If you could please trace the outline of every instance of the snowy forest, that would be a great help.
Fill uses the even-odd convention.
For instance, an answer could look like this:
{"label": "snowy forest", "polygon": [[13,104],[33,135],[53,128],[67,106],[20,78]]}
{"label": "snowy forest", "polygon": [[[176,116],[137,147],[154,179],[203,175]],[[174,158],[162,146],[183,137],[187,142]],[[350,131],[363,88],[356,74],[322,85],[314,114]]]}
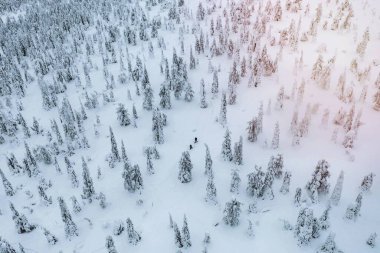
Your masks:
{"label": "snowy forest", "polygon": [[65,0],[0,0],[0,253],[72,253],[171,252],[342,253],[380,253],[380,184],[379,180],[380,158],[380,2],[375,0]]}

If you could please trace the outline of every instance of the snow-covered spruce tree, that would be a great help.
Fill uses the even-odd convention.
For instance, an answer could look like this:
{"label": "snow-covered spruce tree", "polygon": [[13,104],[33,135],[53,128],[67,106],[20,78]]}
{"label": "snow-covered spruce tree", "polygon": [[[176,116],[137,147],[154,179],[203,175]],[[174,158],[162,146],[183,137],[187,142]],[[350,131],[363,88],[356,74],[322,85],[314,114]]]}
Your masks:
{"label": "snow-covered spruce tree", "polygon": [[219,123],[224,127],[226,125],[227,121],[227,103],[226,94],[224,91],[222,94],[220,109],[218,120]]}
{"label": "snow-covered spruce tree", "polygon": [[234,154],[233,159],[235,163],[235,164],[240,165],[244,164],[243,163],[243,139],[240,135],[239,142],[235,143],[234,148]]}
{"label": "snow-covered spruce tree", "polygon": [[206,13],[206,12],[202,4],[202,2],[199,2],[196,14],[196,17],[198,21],[203,21],[205,19]]}
{"label": "snow-covered spruce tree", "polygon": [[75,196],[73,196],[69,199],[71,199],[73,212],[76,214],[79,214],[77,213],[81,212],[82,208],[81,209],[80,205]]}
{"label": "snow-covered spruce tree", "polygon": [[82,171],[83,181],[83,191],[82,198],[88,200],[89,203],[91,203],[95,194],[95,190],[93,185],[93,181],[90,175],[88,167],[86,162],[85,161],[84,157],[82,157],[82,165],[83,173]]}
{"label": "snow-covered spruce tree", "polygon": [[276,122],[275,126],[274,133],[272,141],[272,146],[271,144],[272,149],[277,149],[279,148],[280,132],[279,126],[279,122]]}
{"label": "snow-covered spruce tree", "polygon": [[58,197],[58,200],[61,212],[62,220],[64,222],[65,226],[65,232],[66,238],[70,239],[75,236],[78,236],[78,229],[76,225],[72,220],[71,215],[62,197]]}
{"label": "snow-covered spruce tree", "polygon": [[174,237],[175,245],[179,248],[183,248],[183,246],[181,234],[176,223],[173,223]]}
{"label": "snow-covered spruce tree", "polygon": [[143,181],[140,170],[138,165],[137,164],[127,170],[124,177],[124,188],[130,192],[133,193],[139,190],[141,191],[143,188]]}
{"label": "snow-covered spruce tree", "polygon": [[153,139],[156,144],[163,144],[164,142],[164,136],[163,132],[164,120],[163,116],[158,107],[153,111],[152,124]]}
{"label": "snow-covered spruce tree", "polygon": [[159,91],[160,100],[160,104],[161,108],[166,109],[171,109],[171,98],[170,91],[166,83],[167,82],[165,82],[161,84],[160,93]]}
{"label": "snow-covered spruce tree", "polygon": [[208,176],[208,180],[206,190],[206,194],[205,201],[211,203],[216,204],[217,202],[217,193],[213,178],[213,174],[212,176]]}
{"label": "snow-covered spruce tree", "polygon": [[34,225],[29,223],[25,215],[21,214],[17,211],[12,203],[10,203],[10,207],[12,214],[12,218],[14,222],[16,227],[17,233],[21,234],[26,233],[28,233],[34,230],[37,227]]}
{"label": "snow-covered spruce tree", "polygon": [[184,91],[185,91],[184,100],[187,102],[191,102],[194,96],[194,92],[190,83],[191,82],[187,82],[187,84]]}
{"label": "snow-covered spruce tree", "polygon": [[19,122],[23,129],[24,137],[26,138],[30,138],[31,136],[29,128],[27,125],[27,124],[24,118],[21,114],[22,113],[19,113],[18,118]]}
{"label": "snow-covered spruce tree", "polygon": [[141,240],[142,239],[140,234],[135,230],[132,222],[130,218],[127,218],[126,222],[127,226],[128,242],[133,245],[137,245]]}
{"label": "snow-covered spruce tree", "polygon": [[274,197],[273,190],[272,188],[274,180],[274,176],[272,172],[268,170],[267,171],[264,178],[263,185],[261,189],[258,194],[258,196],[263,198],[264,199],[268,197],[271,199],[275,198]]}
{"label": "snow-covered spruce tree", "polygon": [[224,214],[223,221],[224,221],[226,225],[233,226],[238,226],[239,224],[239,219],[241,211],[241,202],[240,202],[235,199],[234,199],[229,202],[227,202],[224,210]]}
{"label": "snow-covered spruce tree", "polygon": [[[374,173],[369,173],[371,174],[366,175],[363,179],[360,187],[363,192],[368,192],[371,188],[373,183],[373,179],[375,175]],[[1,169],[0,171],[1,173]]]}
{"label": "snow-covered spruce tree", "polygon": [[379,111],[380,111],[380,86],[374,95],[373,100],[373,104],[372,106],[374,110]]}
{"label": "snow-covered spruce tree", "polygon": [[178,178],[181,183],[189,183],[192,179],[192,175],[191,171],[193,167],[190,156],[190,154],[188,151],[184,151],[182,154],[179,164],[179,171]]}
{"label": "snow-covered spruce tree", "polygon": [[341,197],[342,190],[344,178],[344,172],[343,169],[340,173],[336,183],[333,191],[330,198],[330,202],[331,204],[337,206],[339,202]]}
{"label": "snow-covered spruce tree", "polygon": [[224,140],[222,144],[222,152],[221,150],[222,158],[226,161],[232,161],[233,159],[232,151],[231,146],[231,141],[230,132],[227,128],[224,136]]}
{"label": "snow-covered spruce tree", "polygon": [[319,55],[317,60],[316,61],[313,66],[311,78],[312,79],[318,81],[322,73],[323,67],[323,59],[322,55]]}
{"label": "snow-covered spruce tree", "polygon": [[250,173],[247,175],[248,179],[246,191],[249,196],[259,197],[263,197],[262,196],[261,194],[264,186],[264,182],[266,174],[262,171],[261,167],[259,167],[255,166],[255,172]]}
{"label": "snow-covered spruce tree", "polygon": [[208,106],[208,104],[206,100],[206,92],[204,79],[201,79],[200,86],[200,107],[203,108],[207,108]]}
{"label": "snow-covered spruce tree", "polygon": [[317,251],[317,253],[343,253],[342,251],[337,248],[334,238],[335,238],[335,234],[334,233],[330,233],[325,242],[321,245]]}
{"label": "snow-covered spruce tree", "polygon": [[236,194],[240,193],[239,192],[239,188],[241,180],[237,170],[233,170],[232,175],[230,187],[230,192]]}
{"label": "snow-covered spruce tree", "polygon": [[282,110],[283,108],[284,101],[285,97],[284,86],[282,86],[279,91],[277,95],[277,97],[275,107],[276,110]]}
{"label": "snow-covered spruce tree", "polygon": [[357,217],[360,216],[360,212],[362,203],[362,193],[359,193],[355,201],[355,204],[351,204],[347,207],[345,215],[345,218],[349,220],[356,220]]}
{"label": "snow-covered spruce tree", "polygon": [[376,246],[376,241],[377,233],[372,233],[369,237],[367,241],[366,240],[366,244],[373,248]]}
{"label": "snow-covered spruce tree", "polygon": [[299,246],[308,245],[313,238],[315,238],[319,237],[319,226],[318,221],[313,215],[313,210],[308,208],[304,208],[300,210],[297,220],[297,224],[296,224],[294,229],[295,233],[295,237],[297,238]]}
{"label": "snow-covered spruce tree", "polygon": [[228,86],[228,103],[229,105],[233,105],[236,104],[236,100],[237,96],[236,91],[236,85],[232,84],[234,83],[229,83]]}
{"label": "snow-covered spruce tree", "polygon": [[146,155],[147,161],[147,171],[149,175],[151,175],[155,173],[152,160],[150,152],[149,151]]}
{"label": "snow-covered spruce tree", "polygon": [[274,7],[273,18],[274,21],[281,21],[282,16],[282,12],[281,3],[280,1],[277,1]]}
{"label": "snow-covered spruce tree", "polygon": [[15,192],[11,184],[5,176],[2,170],[0,168],[0,175],[2,179],[3,184],[5,192],[6,195],[8,196],[12,196],[16,193]]}
{"label": "snow-covered spruce tree", "polygon": [[280,192],[283,194],[287,194],[289,192],[290,180],[292,175],[291,172],[287,171],[285,171],[283,181],[283,183],[280,189]]}
{"label": "snow-covered spruce tree", "polygon": [[117,118],[119,122],[120,126],[126,126],[130,125],[131,121],[130,122],[129,114],[127,110],[124,105],[120,103],[118,106],[117,111]]}
{"label": "snow-covered spruce tree", "polygon": [[[28,163],[30,167],[35,168],[37,168],[37,163],[34,157],[31,152],[29,147],[27,143],[25,141],[24,146],[25,144],[26,156],[26,160]],[[38,173],[37,174],[33,174],[35,177]],[[34,170],[34,169],[32,170],[36,172],[38,172]]]}
{"label": "snow-covered spruce tree", "polygon": [[133,112],[133,117],[135,120],[138,119],[138,116],[136,108],[134,104],[133,103],[132,114]]}
{"label": "snow-covered spruce tree", "polygon": [[307,183],[306,188],[310,197],[311,197],[313,203],[319,202],[318,201],[318,196],[324,195],[328,194],[330,185],[327,180],[330,176],[329,167],[330,167],[329,163],[325,160],[319,160],[318,163],[312,176],[312,179]]}
{"label": "snow-covered spruce tree", "polygon": [[42,228],[44,235],[49,245],[55,245],[58,241],[57,237],[54,235],[49,231],[45,228]]}
{"label": "snow-covered spruce tree", "polygon": [[17,251],[13,248],[9,242],[4,239],[0,237],[0,252],[5,253],[18,253],[18,251]]}
{"label": "snow-covered spruce tree", "polygon": [[123,163],[125,163],[129,161],[128,156],[127,157],[125,146],[123,140],[121,142],[121,156]]}
{"label": "snow-covered spruce tree", "polygon": [[252,120],[247,123],[249,124],[247,128],[248,134],[248,140],[251,142],[255,142],[257,141],[257,137],[259,133],[258,123],[258,119],[257,118],[253,118]]}
{"label": "snow-covered spruce tree", "polygon": [[112,230],[114,235],[117,236],[122,234],[125,230],[125,223],[121,220],[116,220],[113,225],[113,226]]}
{"label": "snow-covered spruce tree", "polygon": [[45,191],[43,187],[40,184],[38,187],[38,192],[40,196],[41,202],[44,205],[48,205],[52,204],[52,199],[51,195],[50,197],[47,196]]}
{"label": "snow-covered spruce tree", "polygon": [[105,246],[108,252],[109,253],[117,253],[117,250],[116,250],[112,236],[107,236],[106,241],[106,242]]}
{"label": "snow-covered spruce tree", "polygon": [[35,117],[33,117],[33,124],[31,128],[32,131],[37,135],[42,134],[43,131],[40,126],[39,123]]}
{"label": "snow-covered spruce tree", "polygon": [[119,152],[117,147],[117,143],[111,127],[109,127],[110,136],[111,146],[111,158],[113,162],[113,163],[118,162],[120,161],[120,157]]}
{"label": "snow-covered spruce tree", "polygon": [[213,97],[216,97],[219,91],[219,84],[217,71],[214,71],[213,74],[213,80],[211,90],[212,95],[213,93]]}
{"label": "snow-covered spruce tree", "polygon": [[326,230],[330,227],[329,216],[329,211],[331,210],[331,206],[329,205],[325,210],[319,219],[319,223],[320,227],[322,230]]}
{"label": "snow-covered spruce tree", "polygon": [[301,199],[302,191],[300,187],[299,186],[296,190],[296,193],[294,199],[294,203],[296,207],[300,206],[301,204]]}
{"label": "snow-covered spruce tree", "polygon": [[206,151],[205,160],[205,169],[204,174],[208,176],[210,176],[212,172],[211,169],[212,171],[212,166],[213,162],[210,154],[209,148],[207,144],[205,144]]}
{"label": "snow-covered spruce tree", "polygon": [[184,218],[182,230],[182,239],[183,247],[185,248],[187,248],[191,247],[192,243],[191,245],[190,232],[188,226],[186,215],[184,215]]}
{"label": "snow-covered spruce tree", "polygon": [[274,177],[279,178],[282,176],[283,170],[283,158],[282,154],[277,154],[277,156],[271,156],[270,160],[268,164],[268,171],[270,171],[273,175]]}
{"label": "snow-covered spruce tree", "polygon": [[150,83],[148,82],[144,90],[144,96],[143,107],[144,109],[149,111],[153,109],[153,90]]}
{"label": "snow-covered spruce tree", "polygon": [[254,237],[255,235],[252,221],[250,220],[248,220],[248,225],[247,232],[246,232],[249,237]]}
{"label": "snow-covered spruce tree", "polygon": [[19,164],[14,154],[15,153],[11,153],[9,157],[7,157],[7,164],[10,171],[12,175],[14,175],[18,174],[22,171],[22,167]]}

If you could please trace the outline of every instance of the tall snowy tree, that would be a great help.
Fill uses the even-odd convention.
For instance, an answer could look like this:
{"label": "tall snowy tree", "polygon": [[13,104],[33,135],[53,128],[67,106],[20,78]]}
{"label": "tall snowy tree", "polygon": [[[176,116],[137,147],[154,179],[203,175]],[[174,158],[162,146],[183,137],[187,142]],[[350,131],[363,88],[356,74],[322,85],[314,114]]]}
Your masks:
{"label": "tall snowy tree", "polygon": [[376,244],[377,233],[372,233],[369,237],[366,242],[366,244],[373,248],[377,245]]}
{"label": "tall snowy tree", "polygon": [[238,194],[239,192],[239,188],[241,180],[237,170],[233,170],[232,175],[230,187],[230,192],[235,193],[233,194]]}
{"label": "tall snowy tree", "polygon": [[211,156],[208,145],[206,143],[205,146],[206,150],[205,161],[205,170],[204,174],[208,176],[210,176],[212,172],[211,169],[212,171],[212,166],[213,162]]}
{"label": "tall snowy tree", "polygon": [[163,144],[164,142],[164,136],[163,131],[164,121],[163,116],[159,109],[157,107],[153,112],[152,123],[153,139],[156,144]]}
{"label": "tall snowy tree", "polygon": [[62,220],[64,222],[65,226],[65,232],[66,238],[70,239],[75,236],[78,236],[78,229],[76,225],[72,220],[71,215],[62,197],[58,197],[58,200],[61,212]]}
{"label": "tall snowy tree", "polygon": [[317,253],[343,253],[343,251],[339,250],[336,245],[334,238],[335,238],[335,234],[331,233],[330,233],[325,242],[321,245],[317,251]]}
{"label": "tall snowy tree", "polygon": [[257,141],[257,137],[259,132],[258,124],[258,120],[257,118],[253,118],[252,120],[248,122],[248,128],[247,126],[248,136],[248,140],[251,142],[255,142]]}
{"label": "tall snowy tree", "polygon": [[183,244],[181,234],[176,223],[173,224],[174,235],[175,245],[179,248],[183,248]]}
{"label": "tall snowy tree", "polygon": [[226,125],[227,121],[227,103],[226,94],[224,91],[222,94],[220,109],[218,120],[219,123],[224,127]]}
{"label": "tall snowy tree", "polygon": [[239,219],[241,211],[241,203],[235,199],[234,199],[229,202],[227,202],[224,211],[224,215],[223,220],[225,223],[225,224],[233,227],[234,226],[238,226],[239,224]]}
{"label": "tall snowy tree", "polygon": [[144,109],[149,111],[153,109],[153,90],[149,82],[148,82],[144,90],[144,96],[143,107]]}
{"label": "tall snowy tree", "polygon": [[129,168],[126,172],[124,176],[124,188],[128,190],[129,192],[133,193],[139,190],[141,191],[143,188],[143,181],[141,173],[138,165],[134,165],[133,167]]}
{"label": "tall snowy tree", "polygon": [[235,143],[234,148],[234,155],[233,159],[235,163],[235,164],[240,165],[244,164],[243,163],[243,139],[240,135],[239,142]]}
{"label": "tall snowy tree", "polygon": [[82,164],[83,174],[82,172],[83,178],[83,193],[82,198],[85,199],[86,199],[91,203],[95,194],[95,190],[93,185],[93,181],[90,175],[88,167],[84,157],[82,157]]}
{"label": "tall snowy tree", "polygon": [[187,248],[191,247],[192,243],[191,245],[190,232],[188,226],[186,215],[185,214],[184,218],[182,230],[182,242],[184,247]]}
{"label": "tall snowy tree", "polygon": [[227,128],[224,136],[224,140],[222,144],[222,149],[221,153],[224,160],[227,161],[231,161],[233,160],[233,156],[231,146],[231,141],[230,132]]}
{"label": "tall snowy tree", "polygon": [[110,133],[111,149],[111,154],[113,162],[119,162],[120,160],[119,152],[117,147],[117,143],[111,127],[109,129]]}
{"label": "tall snowy tree", "polygon": [[319,160],[318,163],[312,176],[312,179],[307,183],[306,188],[311,198],[313,203],[319,202],[318,201],[318,196],[328,194],[330,186],[330,185],[327,180],[330,176],[329,167],[330,167],[329,163],[325,160]]}
{"label": "tall snowy tree", "polygon": [[274,133],[272,141],[272,146],[271,144],[272,149],[278,149],[279,147],[279,138],[280,140],[279,134],[280,136],[279,122],[276,122],[275,126]]}
{"label": "tall snowy tree", "polygon": [[171,104],[170,91],[166,83],[162,83],[161,86],[159,94],[160,98],[160,104],[161,108],[166,109],[171,109]]}
{"label": "tall snowy tree", "polygon": [[213,93],[213,97],[216,97],[217,93],[218,95],[219,89],[219,84],[217,71],[214,71],[213,74],[213,80],[211,90],[212,95]]}
{"label": "tall snowy tree", "polygon": [[117,118],[119,122],[120,126],[127,126],[131,123],[128,111],[123,104],[120,103],[117,109]]}
{"label": "tall snowy tree", "polygon": [[207,108],[208,106],[208,104],[206,100],[206,92],[204,79],[201,79],[200,86],[200,107],[203,108]]}
{"label": "tall snowy tree", "polygon": [[192,179],[192,172],[191,172],[193,167],[190,156],[190,154],[188,151],[184,151],[186,152],[183,152],[179,163],[179,171],[178,178],[181,183],[189,183]]}
{"label": "tall snowy tree", "polygon": [[153,164],[151,156],[152,155],[148,152],[146,155],[147,161],[147,171],[149,175],[151,175],[155,173],[154,170]]}
{"label": "tall snowy tree", "polygon": [[292,176],[291,172],[287,171],[286,170],[284,175],[283,182],[283,183],[280,189],[280,192],[283,194],[285,194],[289,192],[289,188],[291,176]]}
{"label": "tall snowy tree", "polygon": [[206,190],[206,194],[205,201],[208,202],[215,204],[217,203],[217,198],[216,200],[217,193],[213,178],[213,176],[208,176],[208,180]]}
{"label": "tall snowy tree", "polygon": [[127,230],[128,238],[128,242],[133,245],[137,245],[141,240],[142,239],[140,234],[135,230],[132,222],[130,218],[128,218],[126,222],[127,224]]}
{"label": "tall snowy tree", "polygon": [[294,229],[295,233],[295,237],[296,237],[298,241],[298,245],[302,246],[304,245],[308,245],[312,239],[319,237],[319,226],[318,221],[313,215],[313,210],[308,208],[304,208],[300,210],[297,220],[297,224],[296,224]]}
{"label": "tall snowy tree", "polygon": [[12,203],[10,203],[10,208],[12,212],[12,218],[14,222],[16,227],[17,233],[21,234],[26,233],[28,233],[32,231],[36,228],[36,225],[30,224],[25,215],[21,214],[17,211]]}
{"label": "tall snowy tree", "polygon": [[5,192],[6,195],[8,196],[12,196],[16,193],[15,192],[11,184],[5,176],[2,170],[0,168],[0,175],[2,179],[3,184]]}
{"label": "tall snowy tree", "polygon": [[344,177],[344,173],[343,169],[340,173],[334,188],[330,198],[330,202],[331,204],[336,206],[339,203],[341,196],[343,185]]}
{"label": "tall snowy tree", "polygon": [[345,215],[345,218],[349,220],[356,220],[357,217],[360,216],[360,212],[362,203],[362,193],[359,193],[355,201],[355,204],[351,204],[347,207]]}
{"label": "tall snowy tree", "polygon": [[109,253],[117,253],[117,250],[116,250],[112,236],[107,236],[106,240],[106,244],[105,245],[108,252]]}

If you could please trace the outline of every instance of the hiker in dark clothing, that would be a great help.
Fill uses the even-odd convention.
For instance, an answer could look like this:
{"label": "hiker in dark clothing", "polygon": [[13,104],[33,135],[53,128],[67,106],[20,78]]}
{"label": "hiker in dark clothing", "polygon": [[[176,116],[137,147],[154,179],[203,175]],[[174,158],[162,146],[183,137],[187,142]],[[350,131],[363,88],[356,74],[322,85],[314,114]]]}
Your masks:
{"label": "hiker in dark clothing", "polygon": [[198,141],[197,137],[194,138],[194,143],[197,143]]}
{"label": "hiker in dark clothing", "polygon": [[193,148],[192,145],[189,145],[190,150]]}

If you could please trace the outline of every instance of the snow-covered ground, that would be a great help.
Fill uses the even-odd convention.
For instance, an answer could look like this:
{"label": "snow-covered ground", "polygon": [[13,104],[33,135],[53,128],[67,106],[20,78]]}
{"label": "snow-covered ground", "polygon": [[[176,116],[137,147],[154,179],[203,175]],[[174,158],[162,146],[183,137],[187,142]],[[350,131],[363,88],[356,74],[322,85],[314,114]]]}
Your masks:
{"label": "snow-covered ground", "polygon": [[[26,252],[107,252],[105,244],[107,235],[112,235],[117,252],[177,252],[173,230],[169,225],[169,213],[181,229],[184,215],[187,217],[192,245],[182,252],[200,252],[207,247],[207,252],[315,252],[325,241],[330,232],[335,233],[336,246],[345,253],[378,252],[380,245],[372,248],[365,243],[372,232],[380,233],[380,175],[375,176],[372,188],[364,193],[360,214],[355,221],[344,219],[348,205],[355,203],[364,176],[372,173],[379,174],[380,112],[373,109],[373,97],[379,88],[375,84],[380,68],[380,3],[375,0],[349,1],[354,12],[349,29],[330,30],[330,26],[342,1],[303,1],[301,10],[295,13],[286,10],[286,1],[281,1],[282,20],[267,22],[267,32],[261,37],[261,49],[266,45],[270,57],[274,60],[280,49],[278,42],[281,30],[288,28],[294,19],[296,29],[300,18],[300,36],[309,29],[319,3],[323,2],[321,19],[316,37],[305,42],[299,41],[295,52],[286,44],[278,61],[278,71],[270,76],[262,76],[259,87],[248,87],[250,69],[237,86],[237,104],[227,105],[227,123],[224,127],[216,121],[220,113],[222,91],[227,91],[229,73],[236,55],[228,58],[227,53],[212,58],[207,48],[200,56],[194,51],[195,35],[191,33],[192,26],[198,22],[205,36],[209,33],[210,20],[221,16],[224,28],[223,9],[230,10],[232,1],[201,1],[206,9],[215,2],[216,10],[200,21],[195,20],[199,1],[186,0],[183,9],[192,13],[192,17],[186,18],[181,13],[181,20],[184,24],[184,55],[182,55],[178,23],[173,31],[166,30],[164,26],[157,33],[165,39],[166,48],[162,51],[171,66],[173,50],[189,64],[190,46],[199,63],[194,70],[188,70],[188,79],[195,93],[193,102],[178,100],[171,94],[172,110],[162,110],[167,116],[167,125],[163,129],[165,143],[156,145],[161,159],[153,159],[154,175],[148,175],[144,147],[155,145],[152,135],[152,111],[143,110],[143,89],[139,97],[135,92],[135,83],[130,78],[126,84],[121,84],[116,80],[120,72],[118,42],[114,43],[118,63],[107,65],[109,72],[115,76],[116,85],[113,90],[116,101],[104,104],[101,95],[106,89],[102,59],[94,42],[95,54],[90,56],[92,63],[99,68],[89,71],[93,87],[86,87],[82,64],[86,62],[85,45],[81,45],[83,52],[75,58],[82,85],[75,85],[74,81],[68,82],[66,92],[57,95],[59,109],[65,96],[69,100],[74,110],[79,111],[85,100],[84,91],[99,93],[99,107],[86,110],[87,118],[83,123],[90,149],[76,149],[70,158],[79,180],[79,188],[73,188],[66,170],[63,151],[56,157],[63,174],[58,173],[53,164],[37,163],[41,174],[30,178],[26,174],[12,175],[7,167],[7,158],[13,152],[21,165],[25,156],[24,137],[21,125],[15,137],[5,137],[6,142],[0,145],[0,167],[16,192],[14,196],[7,196],[0,185],[0,236],[18,250],[18,243],[22,244]],[[275,179],[273,185],[274,199],[257,199],[257,213],[248,213],[248,206],[255,200],[246,193],[247,174],[254,172],[255,165],[262,166],[265,173],[271,155],[283,154],[284,170],[292,173],[289,192],[285,195],[279,192],[283,180]],[[330,195],[341,171],[344,171],[343,190],[339,204],[330,210],[330,226],[307,246],[298,246],[293,230],[283,230],[283,219],[296,226],[299,209],[310,207],[319,218],[328,205]],[[14,104],[11,108],[6,106],[5,96],[1,96],[2,112],[10,111],[17,116],[16,100],[20,99],[25,107],[21,113],[30,127],[34,116],[45,130],[44,136],[34,134],[25,140],[31,148],[49,143],[45,132],[50,131],[50,120],[56,119],[64,137],[57,107],[47,111],[42,108],[42,96],[36,80],[27,86],[25,97],[9,96]],[[159,106],[159,90],[166,77],[160,72],[161,52],[156,38],[152,38],[154,56],[149,55],[148,42],[137,40],[137,46],[128,45],[121,36],[120,41],[126,67],[128,50],[133,69],[138,55],[146,67],[154,95],[154,105]],[[131,193],[124,189],[123,163],[119,161],[113,169],[109,167],[106,157],[111,151],[109,127],[113,130],[119,150],[123,141],[131,164],[139,164],[145,188],[139,192]],[[305,189],[306,182],[310,181],[318,161],[326,159],[330,165],[330,194],[321,197],[319,203],[312,204]],[[333,124],[334,116],[341,107],[348,113],[355,103],[355,116],[361,111],[360,125],[352,150],[342,146],[346,133],[343,127]],[[55,245],[49,245],[40,229],[18,235],[9,205],[10,201],[32,223],[46,228],[59,239]],[[104,192],[108,206],[104,210],[96,200],[91,203],[81,199],[83,183],[81,157],[85,157],[97,193]],[[221,152],[225,131],[229,128],[233,144],[243,137],[243,165],[222,160]],[[328,60],[335,56],[336,60],[331,69],[330,88],[322,89],[310,78],[313,66],[321,53],[326,66]],[[303,118],[308,105],[316,109],[311,113],[309,133],[300,139],[300,145],[292,146],[293,136],[290,130],[293,113],[297,109],[299,121]],[[212,158],[217,204],[205,202],[207,178],[204,174],[206,149],[204,144],[208,145]],[[115,221],[130,219],[143,239],[136,245],[129,244],[126,230],[119,236],[112,234]],[[57,197],[63,197],[78,229],[79,236],[66,238]],[[235,198],[241,203],[240,225],[231,228],[223,222],[225,204]],[[261,102],[264,108],[263,131],[255,144],[247,140],[248,121],[257,116]],[[178,180],[179,164],[182,152],[189,150],[193,166],[191,183],[183,184]],[[138,117],[136,126],[120,126],[116,112],[119,103],[123,103],[132,117],[132,105],[136,106]],[[346,103],[338,99],[335,92],[339,77],[346,69],[346,87],[353,87],[354,101]],[[53,184],[45,193],[52,198],[52,205],[42,205],[37,188],[42,177]],[[248,28],[254,31],[253,25],[258,15],[259,2],[263,2],[260,17],[265,13],[266,1],[248,1],[244,3],[253,8]],[[350,68],[353,58],[357,59],[359,72],[371,66],[368,78],[359,82]],[[302,102],[298,104],[291,96],[294,81],[299,86],[305,79],[305,93]],[[238,170],[241,180],[239,195],[230,192],[231,171]],[[370,37],[364,56],[359,56],[355,50],[368,26]],[[167,9],[161,10],[159,4],[144,11],[149,20],[159,14],[162,20],[168,16]],[[209,63],[218,70],[219,94],[213,98],[211,92],[213,73],[209,71]],[[279,149],[272,149],[271,145],[276,121],[280,127]],[[205,80],[207,108],[200,108],[200,81]],[[297,187],[301,187],[304,200],[300,208],[294,205],[294,197]],[[283,109],[276,109],[277,95],[283,85],[285,92]],[[83,210],[75,215],[71,203],[70,196],[76,196]],[[251,57],[246,44],[240,44],[240,59]],[[302,52],[304,66],[294,71],[294,62],[300,58]],[[369,89],[364,103],[359,98],[365,84]],[[330,113],[327,125],[321,125],[324,109]],[[95,136],[94,131],[97,115],[100,119],[99,136]],[[249,220],[253,222],[254,237],[247,235]],[[230,31],[228,38],[237,43],[240,35]],[[206,247],[203,241],[206,232],[210,234],[211,242]],[[337,126],[339,130],[336,143],[330,140]],[[96,31],[93,26],[84,33],[91,36]],[[128,24],[121,23],[119,27],[121,35]],[[276,45],[270,46],[270,36],[276,37]],[[307,3],[311,5],[309,13],[304,14]],[[147,1],[139,1],[143,10]],[[327,30],[323,29],[324,21],[328,21]],[[50,73],[43,78],[52,81]],[[117,24],[112,17],[108,24]],[[99,167],[102,175],[97,177]],[[199,143],[193,143],[196,136]]]}

